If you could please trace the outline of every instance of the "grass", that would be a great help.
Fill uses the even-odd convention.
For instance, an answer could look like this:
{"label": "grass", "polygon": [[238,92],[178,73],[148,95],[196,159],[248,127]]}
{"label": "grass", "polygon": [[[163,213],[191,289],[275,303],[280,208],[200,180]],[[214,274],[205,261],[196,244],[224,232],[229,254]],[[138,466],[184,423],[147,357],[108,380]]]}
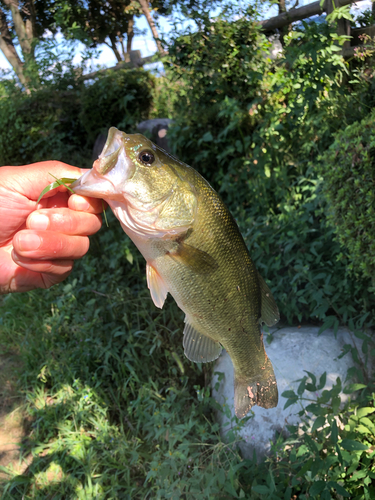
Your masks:
{"label": "grass", "polygon": [[[100,241],[93,241],[91,254],[78,265],[70,281],[50,290],[3,296],[0,302],[1,327],[0,332],[1,343],[19,351],[24,367],[19,382],[27,401],[27,411],[32,421],[32,429],[21,453],[33,459],[23,476],[10,472],[4,491],[12,498],[153,498],[166,488],[177,491],[173,498],[192,488],[204,491],[205,485],[201,471],[210,467],[214,456],[223,463],[222,470],[226,477],[228,447],[221,443],[218,426],[214,421],[208,392],[201,391],[200,402],[196,395],[209,381],[209,367],[195,366],[184,358],[182,347],[183,316],[171,299],[161,312],[153,306],[146,283],[143,263],[112,222],[110,230],[101,232]],[[96,250],[104,243],[107,249],[103,255]],[[185,482],[181,487],[170,485]]]}
{"label": "grass", "polygon": [[[213,413],[217,406],[209,394],[212,365],[194,365],[184,357],[182,346],[183,315],[172,300],[168,299],[163,311],[153,306],[146,283],[144,262],[112,219],[109,227],[92,238],[91,253],[79,262],[69,280],[51,289],[0,297],[0,344],[20,354],[22,369],[18,382],[19,390],[23,393],[27,417],[31,423],[27,438],[21,444],[21,457],[28,458],[28,468],[21,473],[14,469],[3,469],[7,476],[2,485],[4,499],[128,499],[167,498],[173,499],[248,498],[308,498],[305,493],[315,486],[316,477],[324,482],[322,491],[335,496],[334,487],[344,490],[345,471],[333,462],[332,473],[324,469],[313,469],[314,464],[322,463],[327,447],[327,431],[306,430],[306,442],[295,433],[287,449],[280,440],[273,455],[261,463],[243,459],[238,451],[236,430],[228,433],[227,441],[223,442]],[[341,412],[337,406],[337,394],[331,394],[325,402],[328,425],[331,412]],[[367,444],[363,460],[357,463],[357,469],[372,471],[365,459]],[[372,396],[363,391],[363,404],[373,407]],[[245,423],[234,418],[234,430]],[[348,464],[354,453],[346,450]],[[356,483],[352,483],[354,493],[361,488]],[[340,413],[342,420],[349,419]]]}

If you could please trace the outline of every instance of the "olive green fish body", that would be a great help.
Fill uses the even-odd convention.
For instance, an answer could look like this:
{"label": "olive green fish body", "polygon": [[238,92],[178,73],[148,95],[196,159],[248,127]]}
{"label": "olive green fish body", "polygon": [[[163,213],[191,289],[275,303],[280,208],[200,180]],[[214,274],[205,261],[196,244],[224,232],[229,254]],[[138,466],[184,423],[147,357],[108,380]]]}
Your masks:
{"label": "olive green fish body", "polygon": [[[208,337],[213,341],[222,345],[230,355],[235,371],[236,397],[236,414],[240,417],[244,416],[255,403],[267,408],[275,406],[278,398],[276,382],[271,363],[268,359],[264,347],[260,329],[261,313],[261,293],[258,273],[236,224],[230,213],[217,194],[204,179],[194,172],[196,177],[193,181],[198,196],[198,209],[192,228],[184,235],[171,241],[157,240],[150,242],[156,256],[153,265],[179,306],[186,314],[185,336],[189,334],[189,326],[197,333]],[[205,362],[214,360],[222,350],[219,346],[209,357],[210,345],[205,348],[186,345],[188,341],[184,340],[185,352],[188,358],[196,362]],[[212,262],[205,258],[206,254],[213,258]],[[203,255],[195,255],[196,248]]]}
{"label": "olive green fish body", "polygon": [[[108,181],[110,175],[118,177],[105,184],[97,187],[98,176],[72,186],[77,193],[103,197],[109,204],[121,223],[124,230],[132,239],[147,260],[147,279],[153,300],[158,307],[162,307],[168,291],[186,315],[183,343],[186,356],[194,362],[211,362],[219,356],[223,346],[231,357],[235,373],[235,408],[237,417],[243,417],[255,404],[268,408],[276,406],[278,399],[277,384],[271,363],[266,354],[261,333],[261,320],[272,326],[278,319],[278,310],[270,291],[254,266],[236,223],[219,196],[211,187],[194,169],[171,157],[141,136],[130,136],[116,131],[117,146],[108,152],[111,142],[109,138],[96,171]],[[148,159],[147,153],[157,159],[156,167],[143,168],[135,153],[142,159]],[[126,155],[122,161],[118,151],[123,140]],[[115,166],[105,171],[110,160]],[[121,188],[119,179],[127,177]],[[120,177],[115,168],[124,170]]]}

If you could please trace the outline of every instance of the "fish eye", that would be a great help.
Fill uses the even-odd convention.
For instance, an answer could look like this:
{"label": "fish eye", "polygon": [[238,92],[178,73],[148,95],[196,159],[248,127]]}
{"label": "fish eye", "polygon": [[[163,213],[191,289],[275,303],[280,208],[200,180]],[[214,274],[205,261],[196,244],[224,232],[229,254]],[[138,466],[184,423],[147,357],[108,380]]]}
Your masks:
{"label": "fish eye", "polygon": [[141,162],[145,164],[150,165],[155,161],[155,157],[153,153],[149,151],[143,151],[139,153],[138,157]]}

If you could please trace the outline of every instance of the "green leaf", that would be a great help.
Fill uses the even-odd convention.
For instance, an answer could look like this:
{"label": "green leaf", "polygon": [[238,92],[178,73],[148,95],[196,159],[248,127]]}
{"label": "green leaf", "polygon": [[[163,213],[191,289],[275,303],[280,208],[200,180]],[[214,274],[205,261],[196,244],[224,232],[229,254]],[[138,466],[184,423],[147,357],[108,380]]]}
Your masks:
{"label": "green leaf", "polygon": [[330,438],[333,444],[336,444],[338,440],[338,429],[336,419],[333,419],[331,425],[331,433]]}
{"label": "green leaf", "polygon": [[305,375],[301,381],[298,387],[297,392],[299,396],[301,396],[305,390],[306,382],[307,378]]}
{"label": "green leaf", "polygon": [[[104,201],[102,200],[101,199],[102,203],[103,213],[105,221],[107,227],[109,227],[108,221],[107,218],[105,209],[104,205]],[[130,263],[132,263],[131,261]]]}
{"label": "green leaf", "polygon": [[326,383],[326,378],[327,374],[325,371],[321,376],[319,380],[319,385],[317,386],[317,390],[319,390],[323,389]]}
{"label": "green leaf", "polygon": [[288,399],[284,406],[284,410],[290,406],[294,404],[298,401],[298,397],[296,396],[297,397]]}
{"label": "green leaf", "polygon": [[213,141],[213,137],[211,133],[211,131],[210,133],[209,131],[205,133],[202,138],[202,142],[209,142]]}
{"label": "green leaf", "polygon": [[270,491],[268,487],[264,485],[257,485],[252,488],[252,490],[259,494],[268,494]]}
{"label": "green leaf", "polygon": [[45,188],[44,189],[39,196],[36,203],[40,203],[39,202],[44,195],[48,192],[62,185],[63,185],[69,190],[73,193],[75,192],[68,186],[68,184],[72,184],[76,179],[68,178],[64,178],[58,179],[53,175],[50,173],[48,174],[52,176],[52,177],[56,179],[56,181],[52,183]]}
{"label": "green leaf", "polygon": [[362,443],[355,440],[347,439],[343,439],[340,444],[340,446],[346,450],[351,451],[367,450],[368,446]]}
{"label": "green leaf", "polygon": [[331,488],[335,489],[338,494],[344,497],[350,497],[350,495],[341,485],[334,481],[329,481],[327,484],[328,487]]}
{"label": "green leaf", "polygon": [[[316,386],[316,376],[312,373],[306,370],[304,370],[308,375],[311,378],[312,382],[313,385]],[[315,388],[314,390],[316,390]]]}
{"label": "green leaf", "polygon": [[337,320],[336,316],[327,316],[323,323],[318,332],[318,336],[319,335],[326,330],[332,327]]}
{"label": "green leaf", "polygon": [[292,390],[286,390],[288,391],[284,391],[281,395],[283,396],[281,397],[288,398],[298,398],[294,391]]}
{"label": "green leaf", "polygon": [[372,413],[375,412],[375,408],[373,407],[364,407],[357,409],[357,410],[356,414],[358,418],[360,418]]}
{"label": "green leaf", "polygon": [[343,391],[346,394],[350,394],[358,390],[359,390],[363,389],[367,387],[367,385],[358,383],[354,383],[346,386]]}
{"label": "green leaf", "polygon": [[316,430],[324,425],[326,420],[325,416],[318,416],[315,421],[312,427],[312,432],[316,431]]}
{"label": "green leaf", "polygon": [[309,492],[311,496],[315,496],[319,494],[324,490],[326,486],[326,482],[321,480],[317,480],[319,481],[315,481],[311,487],[310,486]]}
{"label": "green leaf", "polygon": [[296,473],[297,477],[302,477],[311,467],[313,463],[313,458],[310,458],[301,469],[301,470]]}

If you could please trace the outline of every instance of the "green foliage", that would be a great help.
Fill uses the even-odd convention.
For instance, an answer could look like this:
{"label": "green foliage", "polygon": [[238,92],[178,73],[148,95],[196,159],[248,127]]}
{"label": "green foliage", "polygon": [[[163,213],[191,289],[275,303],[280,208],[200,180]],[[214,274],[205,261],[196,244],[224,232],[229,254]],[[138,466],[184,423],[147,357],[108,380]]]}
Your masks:
{"label": "green foliage", "polygon": [[[371,278],[375,283],[375,196],[374,192],[375,178],[375,134],[373,128],[375,115],[373,111],[369,116],[337,133],[334,141],[330,148],[321,156],[320,160],[324,174],[323,191],[329,202],[330,209],[328,220],[335,229],[336,238],[348,251],[350,260],[349,269],[362,272],[364,276]],[[343,258],[343,254],[340,254],[339,258]]]}
{"label": "green foliage", "polygon": [[152,102],[152,90],[154,86],[154,79],[151,74],[141,69],[133,70],[122,70],[107,72],[103,75],[98,76],[94,82],[86,87],[82,97],[82,105],[81,122],[89,138],[93,141],[99,132],[106,132],[110,126],[114,126],[129,133],[135,132],[136,123],[148,118]]}
{"label": "green foliage", "polygon": [[78,89],[64,90],[45,87],[28,96],[14,88],[0,100],[0,164],[5,165],[20,165],[50,159],[55,159],[87,166],[84,155],[90,159],[91,153],[85,149],[86,139],[83,129],[80,125],[79,116],[81,108]]}
{"label": "green foliage", "polygon": [[165,118],[174,119],[177,113],[176,108],[178,104],[179,96],[181,95],[184,82],[180,80],[176,80],[174,75],[167,69],[166,74],[155,79],[155,86],[153,90],[152,107],[149,118]]}
{"label": "green foliage", "polygon": [[375,24],[375,18],[372,9],[366,9],[361,12],[361,13],[357,15],[354,21],[352,21],[351,26],[352,28],[361,27],[366,27],[371,26]]}
{"label": "green foliage", "polygon": [[233,23],[219,18],[213,22],[207,17],[203,18],[202,31],[179,36],[169,50],[171,59],[170,74],[177,81],[185,82],[181,85],[175,107],[176,117],[176,124],[169,135],[177,153],[189,164],[196,168],[217,186],[225,170],[231,168],[234,172],[242,167],[243,152],[249,148],[249,137],[256,124],[256,120],[249,112],[249,104],[261,100],[261,83],[268,64],[261,52],[271,45],[260,32],[259,25],[245,16]]}
{"label": "green foliage", "polygon": [[91,162],[92,148],[97,135],[112,126],[116,126],[129,132],[134,131],[136,124],[147,117],[152,103],[152,93],[154,78],[148,73],[142,70],[120,70],[97,78],[94,83],[84,85],[76,76],[56,73],[51,81],[46,83],[38,90],[26,95],[10,82],[4,85],[0,101],[0,165],[20,165],[50,159],[58,160],[88,168]]}
{"label": "green foliage", "polygon": [[[144,262],[111,216],[110,227],[92,239],[90,254],[76,266],[74,276],[68,282],[50,290],[2,297],[0,305],[0,343],[18,344],[24,361],[22,386],[27,388],[28,410],[33,422],[31,435],[23,446],[23,452],[33,457],[26,474],[18,475],[10,470],[4,493],[11,498],[45,498],[52,494],[56,498],[143,498],[150,496],[157,498],[178,498],[182,495],[199,493],[218,494],[223,490],[231,492],[238,490],[236,474],[242,460],[234,446],[220,442],[218,424],[211,419],[212,403],[205,380],[209,381],[209,367],[196,366],[184,357],[182,343],[183,314],[171,300],[162,311],[153,306],[146,283]],[[58,478],[53,481],[47,479],[55,472]]]}
{"label": "green foliage", "polygon": [[[288,399],[286,407],[292,404],[304,404],[305,408],[299,412],[302,422],[299,428],[289,428],[292,432],[289,442],[290,450],[281,452],[270,464],[270,473],[274,473],[274,491],[280,492],[280,482],[289,486],[284,490],[286,495],[299,494],[298,498],[330,499],[334,498],[369,499],[375,495],[374,482],[375,477],[374,456],[374,423],[374,392],[365,384],[350,384],[343,388],[342,381],[338,377],[330,390],[322,390],[326,382],[326,372],[321,375],[318,383],[315,374],[308,372],[301,380],[297,391],[285,391],[282,395]],[[347,395],[359,392],[360,396],[355,399]],[[267,493],[272,493],[270,486]],[[274,498],[284,498],[279,496]]]}
{"label": "green foliage", "polygon": [[[332,142],[334,132],[366,115],[368,107],[362,102],[372,100],[371,78],[365,79],[359,70],[354,73],[350,88],[346,88],[344,82],[350,69],[339,54],[341,39],[329,26],[310,24],[289,33],[283,55],[274,61],[264,56],[269,47],[256,24],[245,16],[232,24],[225,18],[205,21],[203,36],[188,34],[177,38],[169,53],[173,56],[170,72],[182,82],[176,107],[176,123],[169,133],[170,143],[174,145],[176,155],[205,175],[213,186],[218,189],[235,216],[258,268],[270,282],[273,293],[282,313],[289,321],[324,320],[326,316],[335,315],[345,323],[350,317],[355,324],[365,314],[370,326],[372,319],[367,313],[374,308],[374,297],[368,292],[368,281],[355,279],[347,272],[350,260],[339,244],[332,243],[333,231],[326,223],[326,200],[321,193],[322,173],[313,166],[318,157]],[[342,253],[342,259],[339,263],[336,258]]]}
{"label": "green foliage", "polygon": [[[299,429],[290,427],[291,435],[285,442],[281,436],[275,439],[270,457],[260,462],[242,459],[238,446],[238,432],[251,416],[240,421],[234,417],[225,443],[221,440],[218,426],[213,417],[213,410],[228,411],[227,405],[220,409],[210,395],[211,366],[191,363],[184,357],[182,346],[183,316],[172,300],[161,311],[153,305],[147,288],[143,260],[111,216],[110,226],[91,239],[91,253],[77,264],[73,275],[68,281],[49,290],[4,296],[0,300],[0,344],[7,349],[19,349],[23,360],[23,371],[20,384],[27,397],[27,407],[32,431],[22,445],[22,454],[31,460],[24,474],[2,467],[8,478],[1,483],[3,499],[88,498],[213,498],[217,497],[266,499],[313,498],[372,498],[374,494],[374,396],[360,371],[353,369],[349,376],[358,376],[362,382],[345,387],[345,394],[356,392],[360,397],[340,400],[341,382],[339,378],[330,391],[322,391],[327,377],[309,373],[301,380],[297,392],[284,392],[289,404],[308,402],[306,410],[300,412],[303,422]],[[360,336],[371,350],[373,346],[371,339]]]}

